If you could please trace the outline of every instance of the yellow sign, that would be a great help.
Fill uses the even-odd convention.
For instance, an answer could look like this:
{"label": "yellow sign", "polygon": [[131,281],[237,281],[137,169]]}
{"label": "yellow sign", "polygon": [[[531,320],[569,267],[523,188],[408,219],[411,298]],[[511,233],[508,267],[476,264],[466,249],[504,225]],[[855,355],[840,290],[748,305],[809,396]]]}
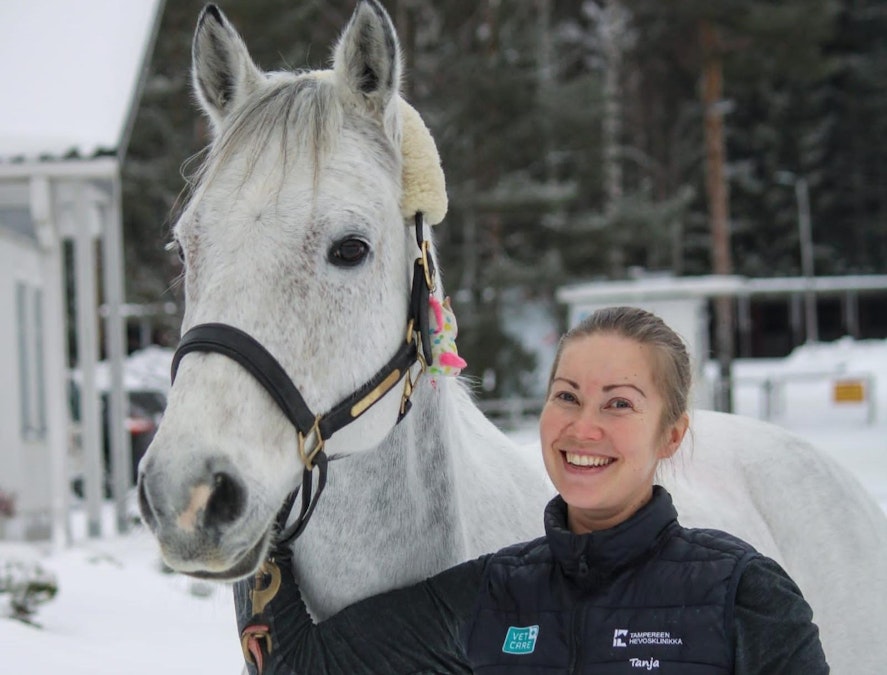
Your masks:
{"label": "yellow sign", "polygon": [[855,403],[864,402],[866,397],[865,384],[864,380],[839,380],[834,383],[833,394],[834,401],[838,403]]}

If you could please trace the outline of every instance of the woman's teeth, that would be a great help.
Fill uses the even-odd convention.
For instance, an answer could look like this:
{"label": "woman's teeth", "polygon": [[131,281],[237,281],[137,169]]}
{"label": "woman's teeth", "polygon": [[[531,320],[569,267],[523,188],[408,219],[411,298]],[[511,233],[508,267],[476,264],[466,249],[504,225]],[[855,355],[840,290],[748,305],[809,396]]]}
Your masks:
{"label": "woman's teeth", "polygon": [[594,467],[605,466],[615,461],[613,458],[600,456],[585,455],[566,452],[565,454],[567,462],[572,465],[581,466],[587,466]]}

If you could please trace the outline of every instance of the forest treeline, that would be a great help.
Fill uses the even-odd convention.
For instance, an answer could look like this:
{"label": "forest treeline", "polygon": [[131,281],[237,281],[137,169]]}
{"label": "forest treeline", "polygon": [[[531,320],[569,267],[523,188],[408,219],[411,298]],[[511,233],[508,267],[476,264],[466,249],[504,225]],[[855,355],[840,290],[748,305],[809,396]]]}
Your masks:
{"label": "forest treeline", "polygon": [[[502,329],[497,310],[505,288],[545,297],[566,280],[625,278],[635,268],[689,275],[712,273],[712,226],[706,182],[705,112],[699,85],[705,68],[716,57],[724,94],[714,105],[723,119],[731,270],[751,277],[801,274],[797,203],[791,183],[801,177],[809,186],[816,274],[887,273],[887,0],[392,0],[383,0],[397,27],[405,59],[405,96],[422,114],[437,140],[447,177],[451,211],[437,232],[447,291],[456,297],[460,323],[460,347],[474,363],[491,364],[500,374],[498,392],[515,391],[517,373],[532,361]],[[207,143],[207,127],[194,105],[189,82],[191,36],[202,1],[167,0],[124,169],[124,210],[129,300],[138,301],[179,300],[177,258],[163,248],[189,171],[189,162]],[[328,67],[332,45],[353,10],[355,0],[221,0],[220,6],[243,35],[258,65],[266,70]],[[700,38],[705,27],[714,31],[715,47],[706,51]]]}

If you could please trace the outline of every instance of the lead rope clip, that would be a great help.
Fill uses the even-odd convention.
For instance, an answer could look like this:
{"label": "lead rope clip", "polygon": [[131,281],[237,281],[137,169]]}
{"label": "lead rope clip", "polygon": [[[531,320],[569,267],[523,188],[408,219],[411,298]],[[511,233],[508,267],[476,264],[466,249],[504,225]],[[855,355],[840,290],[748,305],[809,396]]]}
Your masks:
{"label": "lead rope clip", "polygon": [[[281,586],[282,576],[278,565],[272,560],[266,560],[256,573],[250,593],[250,599],[254,620],[261,621],[260,617],[267,606],[277,594]],[[269,625],[257,622],[247,626],[241,634],[241,644],[244,657],[247,662],[255,665],[259,674],[263,673],[264,665],[264,655],[271,653],[273,645]]]}
{"label": "lead rope clip", "polygon": [[247,627],[241,635],[241,643],[244,657],[246,662],[255,666],[259,675],[262,675],[264,668],[264,652],[270,654],[272,650],[272,642],[268,625],[253,624]]}

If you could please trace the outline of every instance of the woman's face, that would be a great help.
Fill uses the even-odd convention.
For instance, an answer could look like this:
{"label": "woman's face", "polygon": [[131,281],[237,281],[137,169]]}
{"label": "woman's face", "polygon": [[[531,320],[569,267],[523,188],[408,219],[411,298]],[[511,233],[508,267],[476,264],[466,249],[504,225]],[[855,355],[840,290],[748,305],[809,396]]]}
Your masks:
{"label": "woman's face", "polygon": [[568,505],[568,523],[572,531],[579,533],[613,527],[628,518],[651,498],[654,474],[659,460],[675,454],[689,423],[686,414],[663,433],[661,424],[665,400],[654,385],[654,357],[650,347],[612,333],[601,333],[575,339],[565,345],[540,418],[541,445],[546,469],[554,485]]}

